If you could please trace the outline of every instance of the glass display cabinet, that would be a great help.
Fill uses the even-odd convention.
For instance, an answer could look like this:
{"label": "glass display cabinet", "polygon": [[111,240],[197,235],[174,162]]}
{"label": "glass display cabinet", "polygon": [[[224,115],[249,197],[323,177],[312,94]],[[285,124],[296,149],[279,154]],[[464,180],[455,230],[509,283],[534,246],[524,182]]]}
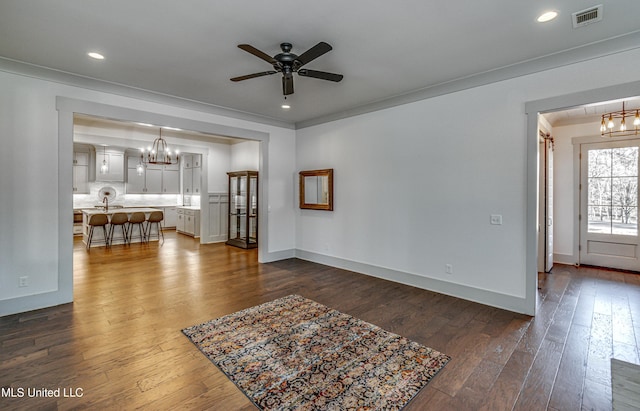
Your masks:
{"label": "glass display cabinet", "polygon": [[229,204],[228,227],[228,239],[226,244],[246,249],[251,248],[256,248],[258,245],[258,216],[257,212],[258,208],[258,171],[239,171],[237,172],[228,172],[229,184]]}

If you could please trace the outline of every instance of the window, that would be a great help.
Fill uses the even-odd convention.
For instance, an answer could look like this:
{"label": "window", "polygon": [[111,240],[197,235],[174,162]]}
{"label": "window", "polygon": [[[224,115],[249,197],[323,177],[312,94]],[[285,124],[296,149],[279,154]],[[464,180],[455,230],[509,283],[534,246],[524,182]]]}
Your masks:
{"label": "window", "polygon": [[638,147],[627,147],[600,149],[593,149],[588,151],[588,233],[594,233],[637,236],[638,232]]}

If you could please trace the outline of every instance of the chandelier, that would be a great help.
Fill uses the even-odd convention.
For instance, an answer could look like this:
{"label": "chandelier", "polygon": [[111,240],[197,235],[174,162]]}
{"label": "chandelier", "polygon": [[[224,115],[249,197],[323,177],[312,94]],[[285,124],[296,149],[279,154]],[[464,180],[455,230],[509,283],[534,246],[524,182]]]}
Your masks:
{"label": "chandelier", "polygon": [[[633,135],[638,135],[640,131],[640,110],[635,109],[635,116],[633,110],[629,111],[625,111],[625,104],[623,101],[622,106],[622,111],[618,111],[607,113],[602,115],[600,131],[602,137],[628,136]],[[634,115],[632,126],[627,127],[626,118],[628,117],[630,121],[633,115]],[[619,122],[619,124],[616,131],[616,122]]]}
{"label": "chandelier", "polygon": [[172,153],[166,141],[162,136],[162,127],[159,128],[159,137],[154,140],[153,144],[146,149],[141,147],[140,161],[137,168],[138,170],[138,174],[141,174],[142,168],[148,164],[167,165],[179,163],[179,151],[177,150]]}

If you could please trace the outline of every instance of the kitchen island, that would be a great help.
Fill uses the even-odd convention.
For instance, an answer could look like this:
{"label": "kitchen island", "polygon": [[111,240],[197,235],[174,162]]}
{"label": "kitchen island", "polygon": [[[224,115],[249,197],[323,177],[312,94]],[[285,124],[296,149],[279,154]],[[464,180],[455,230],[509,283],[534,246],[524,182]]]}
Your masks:
{"label": "kitchen island", "polygon": [[[111,208],[107,211],[101,208],[89,209],[83,209],[82,211],[83,219],[82,228],[83,242],[87,245],[90,228],[88,224],[90,216],[103,213],[108,215],[109,221],[114,213],[125,213],[130,217],[133,212],[142,212],[145,214],[145,218],[148,218],[150,213],[156,211],[164,212],[162,209],[152,208],[133,207],[131,208]],[[103,231],[99,226],[94,229],[93,237],[91,243],[91,247],[104,247],[106,244]],[[116,226],[111,244],[111,245],[124,244],[121,228]],[[138,242],[143,242],[144,240],[140,235],[139,229],[134,227],[134,229],[131,238],[131,243]],[[109,232],[110,226],[106,226],[107,233]],[[159,241],[156,237],[153,241]]]}

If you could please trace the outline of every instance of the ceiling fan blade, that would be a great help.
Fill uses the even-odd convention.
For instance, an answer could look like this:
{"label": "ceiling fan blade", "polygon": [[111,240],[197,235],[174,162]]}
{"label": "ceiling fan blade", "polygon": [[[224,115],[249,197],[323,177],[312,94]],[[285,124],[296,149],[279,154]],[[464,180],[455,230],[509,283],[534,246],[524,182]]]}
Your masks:
{"label": "ceiling fan blade", "polygon": [[244,80],[263,76],[275,74],[277,72],[275,71],[267,71],[263,72],[255,73],[252,74],[236,77],[229,79],[232,81],[236,82]]}
{"label": "ceiling fan blade", "polygon": [[250,45],[246,44],[241,44],[237,46],[243,50],[257,57],[262,59],[271,64],[277,63],[277,61],[272,57],[261,51]]}
{"label": "ceiling fan blade", "polygon": [[332,73],[320,71],[304,69],[300,69],[297,73],[302,76],[311,77],[330,81],[339,82],[343,79],[343,75],[339,74]]}
{"label": "ceiling fan blade", "polygon": [[296,67],[301,67],[306,64],[324,54],[332,50],[332,47],[328,44],[324,42],[321,42],[311,48],[298,57],[295,61]]}
{"label": "ceiling fan blade", "polygon": [[283,75],[282,80],[283,90],[283,94],[286,96],[294,93],[293,81],[293,77],[292,73],[288,73]]}

